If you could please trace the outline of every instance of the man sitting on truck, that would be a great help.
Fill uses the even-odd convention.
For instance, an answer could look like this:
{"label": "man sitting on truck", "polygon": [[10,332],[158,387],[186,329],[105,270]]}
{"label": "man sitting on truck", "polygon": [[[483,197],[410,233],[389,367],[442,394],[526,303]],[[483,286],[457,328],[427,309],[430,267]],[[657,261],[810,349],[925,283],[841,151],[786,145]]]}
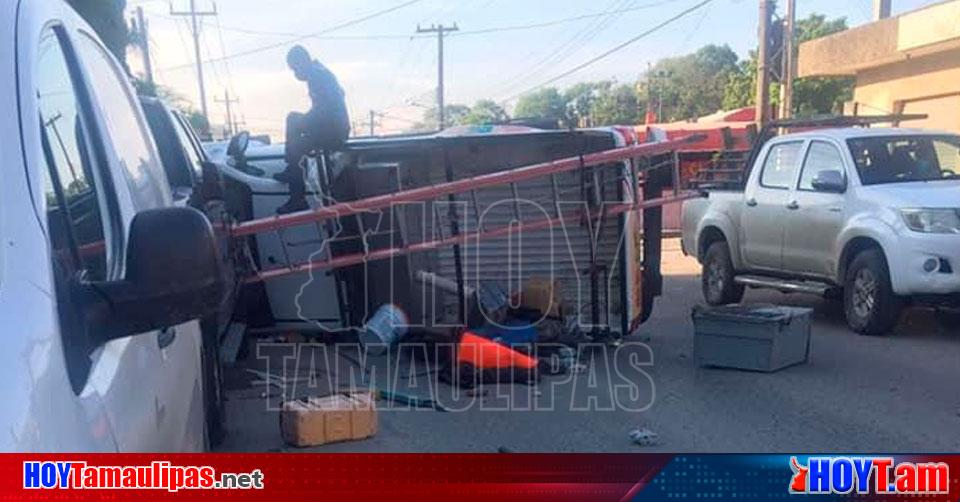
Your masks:
{"label": "man sitting on truck", "polygon": [[304,47],[296,45],[288,53],[287,62],[297,79],[307,83],[312,106],[306,113],[292,112],[287,117],[285,155],[287,166],[283,172],[275,174],[273,178],[288,184],[290,188],[290,199],[276,210],[279,215],[309,209],[305,198],[304,163],[307,156],[315,153],[323,156],[322,161],[328,160],[331,153],[342,148],[349,134],[349,119],[344,97],[344,92],[333,73],[318,61],[313,59]]}

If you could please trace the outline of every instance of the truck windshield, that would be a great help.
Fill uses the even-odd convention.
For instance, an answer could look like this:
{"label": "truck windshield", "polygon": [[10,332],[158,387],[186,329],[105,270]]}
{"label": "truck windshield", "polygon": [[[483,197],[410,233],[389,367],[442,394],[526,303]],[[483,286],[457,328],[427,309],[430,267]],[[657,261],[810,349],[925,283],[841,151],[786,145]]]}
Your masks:
{"label": "truck windshield", "polygon": [[952,179],[960,179],[960,136],[945,135],[941,136],[928,135],[906,136],[894,136],[855,138],[847,141],[862,183],[868,185]]}

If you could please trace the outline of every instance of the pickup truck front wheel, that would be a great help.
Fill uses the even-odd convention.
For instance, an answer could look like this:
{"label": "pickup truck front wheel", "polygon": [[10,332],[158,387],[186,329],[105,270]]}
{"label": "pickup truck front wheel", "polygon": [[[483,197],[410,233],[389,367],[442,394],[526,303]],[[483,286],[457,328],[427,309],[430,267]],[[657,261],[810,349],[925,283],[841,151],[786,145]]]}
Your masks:
{"label": "pickup truck front wheel", "polygon": [[723,241],[711,243],[704,256],[701,276],[703,296],[707,303],[714,306],[738,303],[742,300],[745,289],[743,285],[734,282],[735,274],[727,243]]}
{"label": "pickup truck front wheel", "polygon": [[891,330],[897,323],[904,303],[893,291],[886,262],[880,250],[869,249],[857,255],[847,270],[844,286],[844,310],[848,326],[854,331],[866,335],[882,335]]}

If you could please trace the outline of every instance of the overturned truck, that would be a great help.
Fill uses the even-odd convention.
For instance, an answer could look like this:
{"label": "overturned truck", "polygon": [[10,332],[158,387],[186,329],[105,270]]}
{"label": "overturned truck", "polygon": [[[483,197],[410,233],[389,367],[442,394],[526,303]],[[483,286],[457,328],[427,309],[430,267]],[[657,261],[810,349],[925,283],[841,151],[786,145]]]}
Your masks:
{"label": "overturned truck", "polygon": [[513,300],[529,279],[556,281],[553,302],[566,307],[565,317],[575,319],[583,332],[628,335],[650,315],[655,297],[661,293],[660,250],[663,205],[696,196],[690,193],[664,192],[677,174],[674,152],[687,138],[638,145],[630,129],[610,128],[563,131],[547,131],[518,127],[457,128],[432,135],[350,140],[347,149],[309,170],[311,211],[281,215],[274,212],[287,199],[286,187],[270,178],[284,167],[282,147],[235,149],[223,172],[229,183],[243,187],[242,221],[231,231],[249,242],[256,270],[247,283],[267,296],[266,322],[283,328],[336,331],[364,325],[381,304],[394,303],[405,312],[411,324],[428,327],[468,324],[470,296],[486,282],[496,282]]}

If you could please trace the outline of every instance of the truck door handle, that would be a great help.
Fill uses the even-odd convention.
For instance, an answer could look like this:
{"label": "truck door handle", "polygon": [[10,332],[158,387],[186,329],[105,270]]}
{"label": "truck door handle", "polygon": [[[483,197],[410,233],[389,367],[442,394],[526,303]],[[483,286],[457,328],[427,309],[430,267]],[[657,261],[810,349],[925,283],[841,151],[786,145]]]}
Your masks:
{"label": "truck door handle", "polygon": [[794,210],[799,209],[800,206],[796,200],[789,202],[786,206],[787,209]]}
{"label": "truck door handle", "polygon": [[168,327],[161,329],[157,337],[157,340],[159,348],[162,349],[166,348],[174,342],[176,337],[176,327]]}
{"label": "truck door handle", "polygon": [[750,207],[754,207],[758,205],[758,203],[756,199],[754,198],[750,198],[746,200],[746,205]]}

